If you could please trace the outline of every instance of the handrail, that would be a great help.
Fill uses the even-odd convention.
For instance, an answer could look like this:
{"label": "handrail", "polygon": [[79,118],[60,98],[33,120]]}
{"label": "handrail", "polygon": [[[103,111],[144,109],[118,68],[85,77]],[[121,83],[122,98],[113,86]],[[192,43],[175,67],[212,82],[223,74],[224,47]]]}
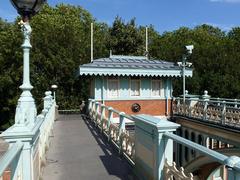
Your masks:
{"label": "handrail", "polygon": [[99,107],[105,108],[115,113],[124,117],[130,120],[134,121],[134,120],[131,116],[126,114],[122,114],[121,113],[120,111],[117,110],[112,108],[112,107],[104,105],[104,104],[99,103],[92,99],[89,99],[90,102],[97,102],[95,103],[101,106]]}
{"label": "handrail", "polygon": [[240,99],[236,99],[224,98],[210,98],[210,100],[216,100],[225,101],[229,101],[240,102]]}
{"label": "handrail", "polygon": [[[190,98],[186,98],[186,100],[189,100],[201,102],[206,102],[211,103],[209,102],[214,103],[226,104],[235,105],[240,105],[240,100],[239,102],[234,100],[234,99],[231,101],[225,101],[228,99],[222,100],[217,100],[217,98],[201,99]],[[174,97],[173,99],[179,100],[183,100],[183,98],[179,97]]]}
{"label": "handrail", "polygon": [[[112,107],[108,107],[104,105],[102,105],[98,102],[93,100],[93,101],[90,100],[89,107],[90,120],[94,121],[95,126],[100,128],[102,133],[107,136],[108,140],[112,142],[116,146],[119,151],[119,153],[124,155],[129,161],[133,165],[139,162],[135,162],[135,157],[136,153],[135,146],[135,141],[125,130],[125,117],[130,119],[134,118],[126,114],[113,109]],[[161,131],[161,132],[166,139],[171,139],[174,141],[194,150],[198,151],[202,154],[209,157],[222,164],[226,165],[227,168],[232,168],[235,170],[240,171],[240,161],[237,156],[233,156],[229,157],[225,155],[210,149],[201,145],[179,136],[165,131],[165,133]],[[117,113],[119,116],[119,121],[118,125],[113,123],[113,113]],[[109,112],[108,113],[107,117],[105,117],[105,111]],[[166,147],[164,151],[167,149]],[[172,131],[172,126],[171,129]]]}
{"label": "handrail", "polygon": [[0,160],[0,176],[2,176],[7,167],[8,167],[17,155],[23,148],[23,142],[19,141],[17,142],[10,147],[10,148],[3,156]]}
{"label": "handrail", "polygon": [[228,159],[228,156],[226,156],[220,153],[198,144],[189,140],[174,134],[166,132],[165,134],[164,132],[164,136],[165,136],[185,146],[198,151],[207,156],[209,156],[216,160],[220,163],[223,164],[226,159]]}
{"label": "handrail", "polygon": [[122,114],[122,116],[130,120],[134,121],[133,117],[129,115],[126,114]]}
{"label": "handrail", "polygon": [[[206,98],[210,100],[223,101],[229,101],[236,102],[240,102],[240,99],[234,98],[236,99],[227,98],[213,97],[208,96],[210,97]],[[204,95],[202,96],[203,95],[198,95],[186,94],[186,99],[195,98],[196,100],[196,98],[200,99],[204,99]],[[182,94],[180,97],[182,98]]]}
{"label": "handrail", "polygon": [[185,146],[198,151],[207,156],[212,158],[218,162],[225,165],[230,168],[232,168],[238,171],[240,171],[240,158],[236,156],[231,156],[229,157],[216,151],[209,149],[208,148],[198,144],[189,140],[174,134],[167,132],[166,131],[163,135]]}
{"label": "handrail", "polygon": [[[240,129],[240,103],[221,101],[223,102],[217,101],[212,101],[208,99],[202,100],[204,99],[186,99],[186,103],[184,104],[182,100],[182,98],[174,98],[175,102],[172,107],[173,113],[173,115],[182,116],[188,117],[200,120],[201,121],[205,121],[218,124],[218,125],[232,127]],[[200,102],[200,104],[197,103]]]}
{"label": "handrail", "polygon": [[[120,154],[123,154],[125,158],[126,157],[130,164],[134,165],[134,159],[135,147],[134,142],[131,136],[126,131],[125,126],[126,122],[125,119],[134,120],[131,116],[112,108],[102,104],[94,100],[90,99],[89,100],[89,114],[96,127],[99,127],[102,133],[107,136],[108,140],[112,142],[118,149]],[[113,113],[116,113],[119,117],[119,124],[112,123],[114,118]],[[108,114],[106,118],[105,113],[105,112],[106,110]]]}

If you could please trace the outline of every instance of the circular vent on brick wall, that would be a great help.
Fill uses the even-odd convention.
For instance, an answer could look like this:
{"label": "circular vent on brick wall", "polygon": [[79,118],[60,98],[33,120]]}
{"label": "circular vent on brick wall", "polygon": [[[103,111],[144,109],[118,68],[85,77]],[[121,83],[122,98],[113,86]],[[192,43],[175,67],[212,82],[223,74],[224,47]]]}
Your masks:
{"label": "circular vent on brick wall", "polygon": [[138,112],[142,109],[141,108],[140,104],[136,103],[134,103],[131,108],[133,112],[137,113]]}

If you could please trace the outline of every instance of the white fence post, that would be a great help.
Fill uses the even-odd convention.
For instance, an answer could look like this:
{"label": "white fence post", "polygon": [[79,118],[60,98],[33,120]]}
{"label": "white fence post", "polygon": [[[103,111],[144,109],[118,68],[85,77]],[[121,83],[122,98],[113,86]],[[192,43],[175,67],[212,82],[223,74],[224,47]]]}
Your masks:
{"label": "white fence post", "polygon": [[133,117],[135,121],[135,153],[136,151],[135,158],[135,171],[141,179],[149,179],[164,180],[164,168],[165,160],[166,158],[170,164],[173,160],[173,141],[162,134],[168,132],[173,133],[181,125],[168,121],[164,120],[160,120],[154,117],[146,115],[138,115]]}

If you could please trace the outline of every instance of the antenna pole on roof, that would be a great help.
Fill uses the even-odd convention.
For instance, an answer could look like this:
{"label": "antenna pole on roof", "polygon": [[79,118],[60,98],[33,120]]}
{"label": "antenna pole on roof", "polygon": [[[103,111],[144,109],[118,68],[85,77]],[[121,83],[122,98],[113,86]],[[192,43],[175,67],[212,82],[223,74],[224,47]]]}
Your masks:
{"label": "antenna pole on roof", "polygon": [[112,50],[110,50],[110,59],[112,56]]}
{"label": "antenna pole on roof", "polygon": [[91,62],[93,62],[93,23],[91,23]]}
{"label": "antenna pole on roof", "polygon": [[146,25],[146,47],[145,54],[147,58],[148,56],[148,27]]}

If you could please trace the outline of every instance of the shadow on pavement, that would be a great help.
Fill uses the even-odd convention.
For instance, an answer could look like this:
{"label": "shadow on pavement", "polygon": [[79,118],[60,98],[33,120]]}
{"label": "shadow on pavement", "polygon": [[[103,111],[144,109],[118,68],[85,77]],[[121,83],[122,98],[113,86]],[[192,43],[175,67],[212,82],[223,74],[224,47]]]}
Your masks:
{"label": "shadow on pavement", "polygon": [[118,177],[122,180],[134,180],[137,178],[133,178],[133,174],[132,170],[133,168],[123,159],[119,157],[118,153],[110,143],[108,143],[107,138],[101,134],[101,132],[95,127],[94,123],[90,121],[87,117],[83,115],[82,118],[90,131],[98,144],[101,148],[105,155],[99,157],[101,160],[106,169],[109,174],[109,175],[113,175]]}

